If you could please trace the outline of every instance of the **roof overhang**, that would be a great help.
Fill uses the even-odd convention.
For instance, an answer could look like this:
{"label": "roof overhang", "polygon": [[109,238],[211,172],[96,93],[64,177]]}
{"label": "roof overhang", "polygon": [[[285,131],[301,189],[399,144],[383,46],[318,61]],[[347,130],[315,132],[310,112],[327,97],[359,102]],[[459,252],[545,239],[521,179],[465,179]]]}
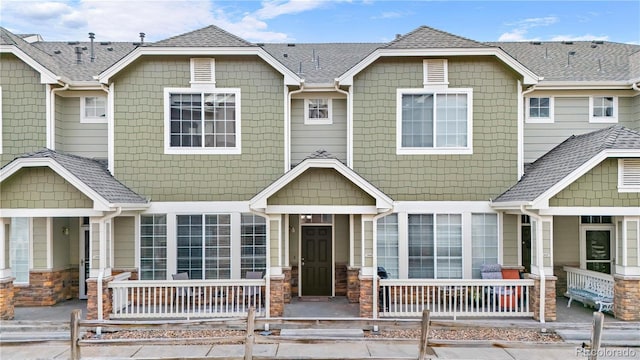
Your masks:
{"label": "roof overhang", "polygon": [[[373,198],[375,199],[375,209],[368,210],[363,207],[345,207],[343,213],[379,213],[387,211],[393,208],[394,203],[392,199],[374,186],[354,171],[336,159],[307,159],[278,179],[266,188],[252,198],[249,202],[249,206],[252,210],[262,212],[274,212],[268,210],[267,200],[310,168],[321,168],[332,169],[336,171]],[[321,210],[322,213],[340,213],[339,209],[317,206],[312,206],[317,210]],[[307,209],[294,206],[291,208],[297,212]],[[285,209],[276,206],[274,209],[279,211]]]}
{"label": "roof overhang", "polygon": [[142,204],[138,203],[134,204],[111,203],[68,170],[53,159],[51,158],[18,158],[8,164],[0,170],[0,184],[20,170],[24,168],[43,167],[48,167],[93,201],[94,205],[93,210],[100,211],[112,211],[118,208],[129,210],[145,210],[150,204]]}
{"label": "roof overhang", "polygon": [[634,83],[633,81],[560,81],[549,81],[545,80],[539,82],[535,87],[536,90],[631,90]]}
{"label": "roof overhang", "polygon": [[40,82],[43,84],[53,84],[57,83],[63,79],[48,69],[14,45],[0,45],[0,53],[9,53],[14,55],[31,67],[39,73],[40,73]]}
{"label": "roof overhang", "polygon": [[537,84],[541,78],[523,65],[510,56],[500,48],[494,48],[489,47],[485,48],[442,48],[420,49],[378,49],[374,51],[353,67],[336,79],[341,85],[353,85],[353,77],[381,57],[431,57],[438,56],[442,57],[447,56],[495,56],[523,77],[523,84],[528,85]]}
{"label": "roof overhang", "polygon": [[273,58],[270,54],[260,47],[160,47],[138,47],[100,74],[95,77],[100,83],[108,84],[111,78],[139,58],[143,56],[165,55],[166,56],[176,55],[187,56],[212,56],[235,55],[254,55],[259,57],[283,75],[285,81],[285,85],[300,85],[301,79],[299,76],[287,68],[281,63]]}

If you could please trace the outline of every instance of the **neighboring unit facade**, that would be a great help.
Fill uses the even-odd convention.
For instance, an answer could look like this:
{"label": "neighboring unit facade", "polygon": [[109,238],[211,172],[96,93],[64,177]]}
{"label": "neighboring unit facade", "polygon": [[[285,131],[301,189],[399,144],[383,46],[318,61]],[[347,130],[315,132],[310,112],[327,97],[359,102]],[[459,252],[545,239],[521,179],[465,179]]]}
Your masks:
{"label": "neighboring unit facade", "polygon": [[[640,46],[609,43],[479,43],[424,26],[384,44],[253,44],[212,26],[154,43],[30,43],[2,28],[0,88],[1,93],[0,144],[0,316],[12,319],[14,306],[50,305],[72,297],[88,298],[89,318],[106,318],[112,310],[111,288],[121,277],[170,283],[174,274],[187,273],[190,280],[239,280],[259,271],[265,278],[266,316],[281,316],[291,296],[344,296],[360,305],[361,317],[377,317],[378,266],[386,269],[392,279],[479,279],[483,263],[525,269],[534,283],[531,293],[533,317],[555,321],[555,295],[564,293],[570,269],[607,273],[615,282],[614,315],[625,320],[639,320],[640,276]],[[582,61],[566,65],[567,50]]]}

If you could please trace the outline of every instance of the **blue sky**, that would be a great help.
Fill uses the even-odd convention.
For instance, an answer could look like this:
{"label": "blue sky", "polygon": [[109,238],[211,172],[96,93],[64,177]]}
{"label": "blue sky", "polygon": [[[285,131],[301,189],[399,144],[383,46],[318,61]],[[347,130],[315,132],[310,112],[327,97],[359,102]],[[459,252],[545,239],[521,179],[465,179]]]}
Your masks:
{"label": "blue sky", "polygon": [[640,44],[640,0],[606,1],[388,1],[366,0],[282,0],[248,1],[188,0],[116,0],[34,1],[1,0],[0,5],[0,25],[16,33],[40,33],[47,41],[64,40],[87,40],[87,32],[95,32],[97,41],[138,41],[138,32],[146,32],[148,41],[156,41],[213,24],[252,42],[378,42],[392,40],[396,34],[405,34],[422,24],[479,41],[502,41],[603,40],[626,43]]}

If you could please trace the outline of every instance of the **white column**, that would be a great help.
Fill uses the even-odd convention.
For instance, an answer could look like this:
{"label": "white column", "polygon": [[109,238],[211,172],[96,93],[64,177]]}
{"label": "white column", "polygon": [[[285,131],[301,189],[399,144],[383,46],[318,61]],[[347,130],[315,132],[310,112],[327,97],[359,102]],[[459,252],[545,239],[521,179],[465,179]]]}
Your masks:
{"label": "white column", "polygon": [[0,218],[0,279],[10,277],[12,276],[9,260],[8,254],[6,250],[9,248],[9,233],[5,231],[6,224],[8,223],[8,219],[4,218]]}

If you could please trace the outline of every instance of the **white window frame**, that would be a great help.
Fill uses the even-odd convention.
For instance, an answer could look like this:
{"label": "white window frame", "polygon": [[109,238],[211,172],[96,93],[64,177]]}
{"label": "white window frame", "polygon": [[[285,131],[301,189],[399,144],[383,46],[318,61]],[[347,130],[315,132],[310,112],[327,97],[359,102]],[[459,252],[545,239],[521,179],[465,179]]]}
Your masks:
{"label": "white window frame", "polygon": [[[95,95],[93,96],[82,96],[80,99],[80,123],[91,124],[106,124],[108,121],[108,100],[106,95],[102,96]],[[105,104],[104,109],[105,117],[97,116],[86,116],[86,101],[90,98],[103,98]]]}
{"label": "white window frame", "polygon": [[[464,217],[462,213],[407,213],[407,219],[413,215],[428,215],[432,217],[433,235],[433,255],[432,259],[433,263],[433,279],[465,279],[465,242],[464,238],[465,226]],[[460,246],[461,256],[452,256],[438,255],[439,244],[446,235],[438,233],[438,216],[460,216]],[[438,277],[438,259],[455,259],[460,258],[460,277],[448,278],[450,277]],[[407,265],[411,257],[410,252],[411,244],[409,226],[409,222],[407,222]],[[408,265],[408,278],[418,278],[416,277],[411,277],[411,267]]]}
{"label": "white window frame", "polygon": [[[324,97],[319,97],[315,98],[304,98],[304,125],[327,125],[332,124],[332,99]],[[327,118],[311,118],[309,115],[309,108],[313,100],[326,100],[328,105]]]}
{"label": "white window frame", "polygon": [[[142,274],[148,271],[154,273],[154,278],[150,280],[164,280],[168,278],[169,271],[168,266],[168,226],[167,214],[141,214],[139,224],[140,235],[139,248],[139,273],[140,271],[139,277],[141,280],[145,280]],[[165,243],[164,247],[165,255],[164,262],[165,260],[165,266],[164,270],[165,274],[164,278],[155,278],[155,271],[158,270],[154,265],[154,269],[143,269],[142,264],[143,259],[142,250],[143,249],[142,242],[144,237],[142,230],[143,227],[152,226],[154,230],[151,236],[155,242],[152,246],[146,246],[143,248],[151,248],[154,250],[162,248],[161,246],[156,246],[155,244],[156,237],[162,236],[155,233],[155,227],[164,225],[165,231],[164,238],[165,236]],[[143,217],[152,218],[152,224],[143,224],[142,219]],[[156,219],[160,216],[164,216],[164,224],[156,223]],[[154,251],[154,256],[150,259],[154,261],[159,258],[156,257]],[[145,256],[144,260],[149,260]]]}
{"label": "white window frame", "polygon": [[[589,96],[589,123],[618,123],[618,97],[616,96],[599,95],[595,96]],[[594,110],[595,100],[598,98],[606,98],[608,97],[613,99],[613,112],[612,116],[594,116]]]}
{"label": "white window frame", "polygon": [[[548,96],[532,96],[525,98],[525,115],[526,113],[525,122],[528,123],[538,123],[542,124],[547,123],[554,123],[554,97]],[[530,117],[530,100],[535,98],[541,99],[545,98],[549,99],[549,117]]]}
{"label": "white window frame", "polygon": [[[496,263],[500,263],[500,219],[497,213],[470,213],[471,223],[471,227],[470,231],[471,235],[471,255],[472,267],[471,265],[472,278],[481,278],[479,277],[474,277],[473,274],[474,269],[480,269],[473,266],[473,260],[478,259],[482,259],[483,263]],[[495,217],[495,239],[490,237],[485,231],[487,230],[487,224],[486,220],[487,216]],[[475,233],[474,218],[482,217],[481,229],[482,233]],[[495,248],[495,259],[488,257],[486,251],[490,248]],[[495,245],[490,243],[491,246],[487,246],[489,241],[495,241]],[[478,249],[482,251],[481,257],[475,250]],[[479,243],[480,247],[475,245]],[[486,260],[493,260],[489,262]]]}
{"label": "white window frame", "polygon": [[[165,154],[241,154],[241,97],[241,92],[240,88],[218,88],[211,87],[207,88],[164,88],[164,108],[165,112],[164,117],[164,130]],[[236,146],[223,148],[221,147],[171,147],[171,115],[170,98],[171,94],[198,94],[199,92],[204,98],[204,94],[212,94],[231,93],[235,95],[236,121],[235,127],[236,133]]]}
{"label": "white window frame", "polygon": [[[202,273],[203,279],[198,280],[216,280],[215,278],[206,278],[207,265],[207,256],[206,252],[207,248],[206,244],[207,230],[207,226],[209,226],[206,221],[206,216],[229,216],[229,269],[228,267],[229,274],[229,278],[216,278],[223,280],[228,280],[233,278],[234,257],[233,254],[234,230],[232,217],[234,216],[230,213],[195,213],[189,214],[185,213],[176,214],[175,226],[176,242],[175,240],[176,256],[176,272],[181,272],[181,270],[178,266],[178,251],[179,240],[178,242],[179,234],[178,227],[180,226],[178,219],[181,216],[197,216],[201,217],[202,221],[201,225],[202,229],[201,236],[202,242],[201,246],[202,252],[202,256],[200,268]],[[188,248],[194,248],[192,245]],[[219,267],[216,271],[220,271]],[[222,247],[218,247],[219,250]]]}
{"label": "white window frame", "polygon": [[[460,154],[468,155],[473,154],[473,88],[455,88],[427,87],[421,88],[397,89],[396,108],[396,153],[399,155]],[[414,95],[416,94],[433,94],[435,99],[436,95],[445,94],[465,94],[467,97],[467,146],[463,147],[402,147],[402,101],[403,95]],[[434,129],[433,133],[435,145],[435,138],[437,135],[437,120],[434,115]],[[434,112],[437,110],[434,104]]]}
{"label": "white window frame", "polygon": [[[19,280],[18,272],[14,270],[13,274],[15,279],[13,284],[19,284],[28,285],[30,282],[30,271],[33,266],[33,218],[26,218],[26,229],[27,233],[26,237],[27,257],[26,281]],[[13,242],[13,239],[10,233],[15,233],[15,223],[17,218],[11,218],[10,232],[6,238],[6,241],[9,242],[9,266],[13,269],[18,268],[15,264],[16,246]],[[19,245],[25,245],[23,242]],[[20,262],[24,264],[24,261]]]}
{"label": "white window frame", "polygon": [[[241,250],[240,257],[240,274],[241,278],[246,278],[246,272],[251,271],[261,271],[264,276],[266,274],[267,264],[267,249],[269,245],[269,236],[267,228],[268,219],[259,215],[251,213],[240,213],[240,246]],[[264,226],[265,245],[256,245],[256,236],[260,236],[264,234],[253,232],[250,234],[243,232],[243,226],[250,226],[255,227],[260,226]],[[265,268],[256,268],[256,259],[258,259],[258,255],[256,254],[256,250],[264,247],[264,260]],[[248,259],[252,261],[252,268],[243,268],[243,260]],[[247,248],[253,249],[253,254],[250,256],[245,256],[242,251]],[[243,220],[243,216],[253,216],[251,223],[245,223]],[[257,219],[262,219],[263,223],[258,223],[254,221]],[[245,242],[250,238],[251,242]]]}
{"label": "white window frame", "polygon": [[[618,159],[618,192],[640,192],[640,159],[634,158],[630,158],[628,159]],[[631,163],[634,163],[634,170],[631,171],[636,179],[637,184],[625,184],[625,168],[631,167]]]}

